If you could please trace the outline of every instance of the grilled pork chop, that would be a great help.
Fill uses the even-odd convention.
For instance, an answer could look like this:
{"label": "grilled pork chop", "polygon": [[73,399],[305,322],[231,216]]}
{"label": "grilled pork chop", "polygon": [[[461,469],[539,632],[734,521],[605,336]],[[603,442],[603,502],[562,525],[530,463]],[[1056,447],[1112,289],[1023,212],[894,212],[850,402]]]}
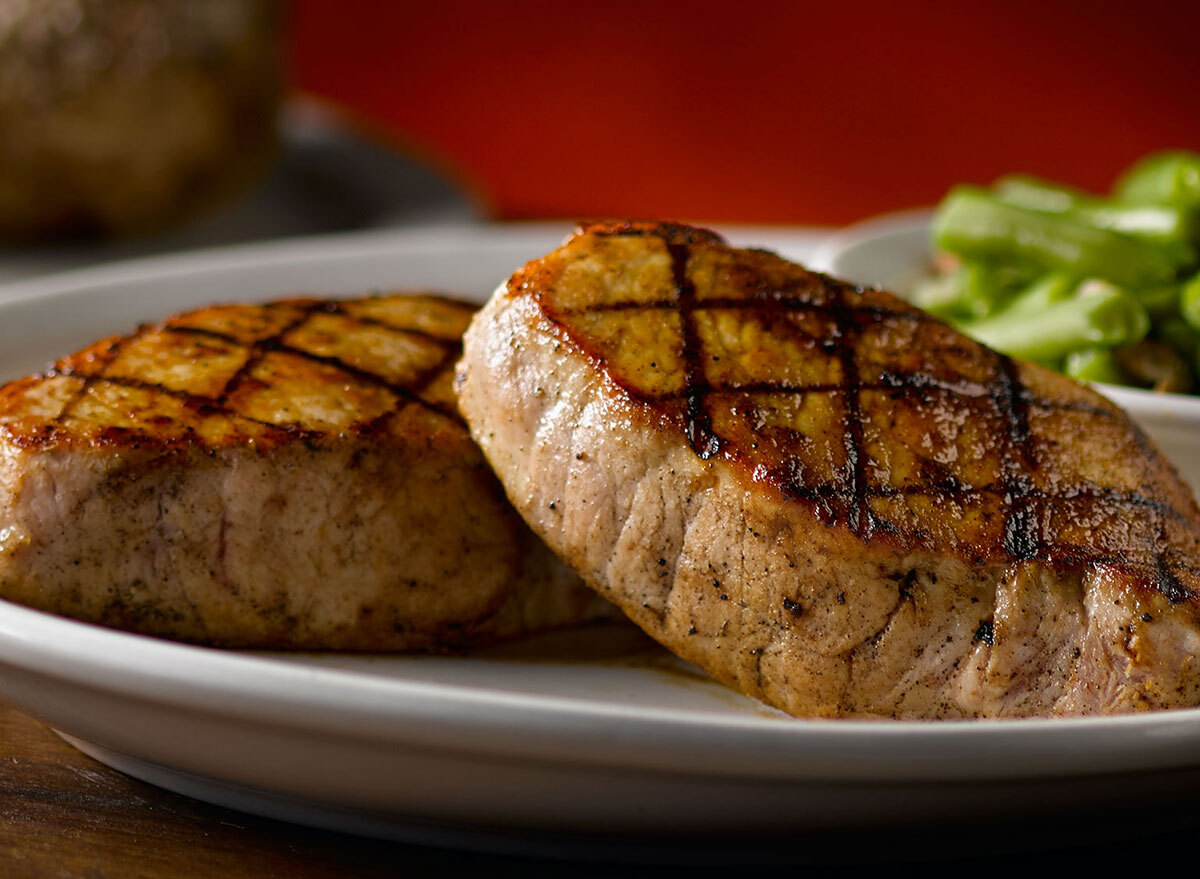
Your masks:
{"label": "grilled pork chop", "polygon": [[51,371],[0,388],[0,596],[38,608],[134,631],[207,644],[275,648],[382,650],[453,648],[589,618],[606,608],[526,528],[508,504],[456,410],[451,381],[462,334],[474,308],[435,297],[399,295],[347,301],[292,300],[263,306],[235,305],[200,309],[124,337],[108,338],[60,362]]}
{"label": "grilled pork chop", "polygon": [[518,271],[471,323],[459,372],[460,408],[519,511],[556,552],[657,640],[713,676],[794,715],[931,718],[1091,714],[1196,704],[1200,699],[1200,509],[1172,467],[1123,413],[1095,392],[1045,369],[997,354],[887,293],[861,289],[809,271],[764,251],[732,249],[710,232],[677,225],[627,223],[584,227],[560,249]]}

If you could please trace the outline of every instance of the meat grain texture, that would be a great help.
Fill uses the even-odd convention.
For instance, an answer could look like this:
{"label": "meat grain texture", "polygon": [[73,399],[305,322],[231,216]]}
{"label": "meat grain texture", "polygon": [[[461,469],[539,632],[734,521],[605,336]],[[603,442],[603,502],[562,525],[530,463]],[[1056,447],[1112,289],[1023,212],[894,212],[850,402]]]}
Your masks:
{"label": "meat grain texture", "polygon": [[126,336],[104,340],[60,362],[48,372],[0,388],[0,597],[68,616],[152,635],[221,646],[358,650],[451,649],[605,614],[605,605],[544,548],[514,513],[455,409],[452,369],[473,307],[435,297],[396,295],[345,301],[291,300],[263,306],[237,305],[203,308]]}
{"label": "meat grain texture", "polygon": [[766,251],[732,249],[711,232],[672,224],[615,223],[585,226],[560,249],[518,271],[472,322],[459,371],[460,408],[519,511],[560,556],[653,637],[720,680],[793,715],[946,718],[1098,714],[1195,705],[1200,699],[1200,509],[1174,469],[1125,415],[1102,396],[1051,371],[996,354],[886,292],[863,289],[811,272]]}

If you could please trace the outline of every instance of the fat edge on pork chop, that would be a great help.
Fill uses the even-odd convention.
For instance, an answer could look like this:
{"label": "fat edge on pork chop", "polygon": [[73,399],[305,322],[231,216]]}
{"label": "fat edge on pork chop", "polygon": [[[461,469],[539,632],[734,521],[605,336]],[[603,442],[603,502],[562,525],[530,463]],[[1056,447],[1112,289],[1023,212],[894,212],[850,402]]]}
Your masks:
{"label": "fat edge on pork chop", "polygon": [[394,295],[354,300],[299,300],[201,308],[123,337],[108,338],[59,362],[48,372],[0,388],[0,597],[79,619],[143,633],[212,645],[269,648],[384,650],[459,648],[603,615],[605,605],[544,548],[512,510],[455,408],[451,377],[473,306],[431,296]]}
{"label": "fat edge on pork chop", "polygon": [[1200,701],[1200,511],[1187,485],[1139,429],[1102,395],[1048,370],[997,354],[884,291],[862,289],[804,269],[766,251],[732,249],[711,232],[681,225],[629,222],[583,226],[563,247],[519,270],[472,321],[458,373],[460,408],[519,512],[562,558],[658,641],[726,683],[794,715],[941,718],[1095,714],[1192,705]]}

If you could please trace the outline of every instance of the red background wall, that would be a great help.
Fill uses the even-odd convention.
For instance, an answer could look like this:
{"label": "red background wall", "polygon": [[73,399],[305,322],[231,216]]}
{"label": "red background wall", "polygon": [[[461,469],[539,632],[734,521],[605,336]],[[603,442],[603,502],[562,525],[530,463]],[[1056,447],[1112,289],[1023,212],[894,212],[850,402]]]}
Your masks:
{"label": "red background wall", "polygon": [[715,221],[843,223],[882,211],[934,202],[954,181],[987,181],[1007,171],[1024,170],[1094,188],[1105,188],[1121,167],[1143,152],[1168,146],[1200,149],[1200,3],[998,0],[920,3],[652,2],[390,2],[386,0],[296,0],[291,39],[295,79],[300,88],[340,103],[456,173],[503,218],[602,215],[664,216]]}

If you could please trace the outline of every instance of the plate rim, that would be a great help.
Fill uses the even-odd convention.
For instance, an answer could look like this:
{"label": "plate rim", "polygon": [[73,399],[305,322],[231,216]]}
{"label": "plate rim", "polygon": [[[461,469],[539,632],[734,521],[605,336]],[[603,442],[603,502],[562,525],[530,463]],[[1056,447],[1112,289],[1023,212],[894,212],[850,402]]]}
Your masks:
{"label": "plate rim", "polygon": [[[528,759],[535,743],[538,761],[606,768],[635,768],[712,777],[893,782],[962,781],[1000,777],[1062,777],[1097,774],[1090,758],[1063,762],[1065,749],[1085,750],[1078,737],[1127,731],[1154,739],[1185,738],[1185,746],[1200,740],[1200,708],[1081,718],[1029,718],[937,721],[814,719],[751,715],[713,715],[697,710],[619,706],[615,703],[383,677],[348,670],[290,663],[280,654],[260,655],[185,644],[84,623],[0,600],[0,666],[58,679],[75,686],[177,710],[365,743]],[[1034,739],[1023,769],[973,766],[981,755],[1022,744],[1014,738]],[[1107,770],[1117,772],[1200,764],[1199,753],[1192,763],[1152,759]],[[832,757],[867,761],[861,769],[824,772],[813,764]],[[735,755],[729,763],[697,764],[697,755],[716,751]],[[969,752],[947,759],[934,753],[948,742],[966,745]],[[181,672],[204,677],[180,688]],[[919,772],[903,768],[904,759],[920,760]],[[876,748],[890,752],[885,761],[870,758]],[[1123,742],[1116,750],[1146,744],[1139,735],[1137,742]],[[300,697],[291,686],[298,682],[308,686]],[[634,744],[651,751],[629,751]],[[91,656],[80,666],[80,653]]]}

